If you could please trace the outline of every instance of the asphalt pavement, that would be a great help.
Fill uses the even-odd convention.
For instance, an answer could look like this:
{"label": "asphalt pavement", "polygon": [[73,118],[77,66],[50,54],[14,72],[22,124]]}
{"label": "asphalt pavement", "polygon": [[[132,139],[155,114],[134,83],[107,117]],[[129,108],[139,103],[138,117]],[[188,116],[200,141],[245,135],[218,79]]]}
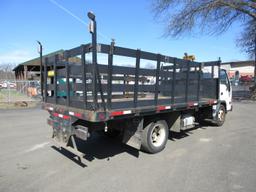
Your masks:
{"label": "asphalt pavement", "polygon": [[239,191],[246,192],[256,192],[256,103],[250,102],[235,103],[233,112],[229,113],[223,127],[206,126],[171,136],[164,151],[153,155],[137,151],[121,143],[117,140],[112,140],[102,135],[94,135],[90,140],[79,147],[87,154],[82,164],[78,163],[70,153],[57,150],[51,142],[51,129],[46,123],[48,113],[40,109],[6,110],[0,112],[0,192],[7,192],[48,192],[52,191],[71,192],[86,191],[93,192],[114,191],[171,192],[235,192]]}

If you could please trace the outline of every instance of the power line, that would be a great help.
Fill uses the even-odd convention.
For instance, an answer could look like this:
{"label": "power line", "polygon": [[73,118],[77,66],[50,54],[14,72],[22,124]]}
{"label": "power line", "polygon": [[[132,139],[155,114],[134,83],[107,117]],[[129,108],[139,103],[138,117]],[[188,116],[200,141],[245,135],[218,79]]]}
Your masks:
{"label": "power line", "polygon": [[58,3],[54,0],[49,0],[50,2],[58,7],[68,14],[74,18],[78,21],[85,25],[88,25],[88,23],[87,23],[77,16],[67,9]]}
{"label": "power line", "polygon": [[[49,0],[49,2],[50,2],[65,12],[71,16],[84,25],[88,26],[89,24],[77,16],[69,10],[54,0]],[[108,40],[112,39],[110,38],[98,31],[98,35],[107,40]]]}

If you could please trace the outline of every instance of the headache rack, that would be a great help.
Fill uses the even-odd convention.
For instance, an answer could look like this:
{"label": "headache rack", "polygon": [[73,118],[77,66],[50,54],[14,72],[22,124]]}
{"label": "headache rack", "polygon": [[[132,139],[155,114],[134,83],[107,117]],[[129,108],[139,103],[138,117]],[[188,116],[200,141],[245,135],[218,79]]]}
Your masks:
{"label": "headache rack", "polygon": [[[113,40],[110,45],[102,44],[98,44],[96,40],[96,23],[94,19],[94,28],[92,32],[92,43],[86,44],[66,51],[62,54],[57,54],[53,56],[44,58],[41,68],[42,84],[42,91],[44,106],[56,110],[81,112],[83,119],[91,121],[104,121],[119,115],[137,115],[141,113],[149,113],[160,112],[164,109],[169,110],[175,110],[212,104],[218,100],[219,84],[220,60],[211,62],[196,62],[144,51],[115,46]],[[127,60],[133,60],[127,65],[122,62]]]}

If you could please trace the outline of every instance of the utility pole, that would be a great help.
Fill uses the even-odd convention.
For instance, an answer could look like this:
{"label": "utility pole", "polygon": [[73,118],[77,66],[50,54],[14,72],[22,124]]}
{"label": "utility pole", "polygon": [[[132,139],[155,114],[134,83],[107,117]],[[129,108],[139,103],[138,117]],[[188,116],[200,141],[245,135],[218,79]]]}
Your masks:
{"label": "utility pole", "polygon": [[43,96],[43,70],[42,63],[43,65],[42,56],[42,48],[43,50],[41,42],[39,41],[36,42],[40,45],[39,46],[38,52],[40,55],[40,82],[41,92],[41,96]]}

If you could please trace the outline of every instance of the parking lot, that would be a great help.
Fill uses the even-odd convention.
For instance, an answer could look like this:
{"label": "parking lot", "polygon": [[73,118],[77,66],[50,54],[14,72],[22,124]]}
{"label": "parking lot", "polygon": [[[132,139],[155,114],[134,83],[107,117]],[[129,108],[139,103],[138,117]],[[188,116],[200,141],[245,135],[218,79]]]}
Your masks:
{"label": "parking lot", "polygon": [[171,136],[164,151],[158,154],[152,155],[137,151],[121,143],[117,140],[112,140],[102,135],[96,135],[81,148],[86,154],[83,165],[74,160],[69,152],[60,153],[53,145],[51,141],[51,128],[45,123],[48,113],[40,109],[0,110],[0,190],[4,192],[27,191],[60,191],[64,192],[73,191],[164,191],[180,192],[184,191],[197,192],[201,191],[216,192],[239,191],[254,192],[256,187],[256,112],[256,103],[248,102],[234,103],[234,111],[228,114],[224,127],[216,127],[206,126]]}

